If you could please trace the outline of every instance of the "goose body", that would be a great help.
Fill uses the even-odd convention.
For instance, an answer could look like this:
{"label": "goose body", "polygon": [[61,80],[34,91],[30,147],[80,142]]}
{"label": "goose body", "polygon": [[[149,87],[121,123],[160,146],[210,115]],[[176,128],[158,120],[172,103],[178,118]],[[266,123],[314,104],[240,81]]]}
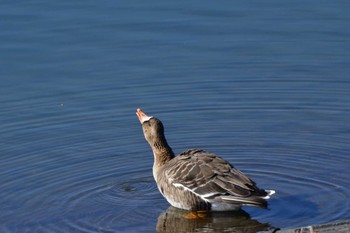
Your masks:
{"label": "goose body", "polygon": [[216,155],[200,149],[191,149],[175,156],[172,150],[165,139],[163,123],[156,118],[146,115],[141,109],[137,109],[136,113],[142,125],[144,135],[151,147],[154,155],[153,175],[157,184],[158,189],[167,201],[173,206],[181,209],[192,210],[203,210],[224,211],[235,210],[244,205],[254,206],[263,208],[267,208],[267,200],[276,191],[270,190],[259,189],[254,181],[235,168],[227,161]]}

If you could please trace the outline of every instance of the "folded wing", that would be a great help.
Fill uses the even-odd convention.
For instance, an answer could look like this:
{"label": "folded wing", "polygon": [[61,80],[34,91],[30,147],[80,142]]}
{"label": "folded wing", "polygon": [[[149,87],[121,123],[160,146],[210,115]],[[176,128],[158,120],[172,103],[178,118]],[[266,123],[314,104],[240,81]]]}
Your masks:
{"label": "folded wing", "polygon": [[193,193],[206,201],[211,203],[215,202],[242,205],[251,205],[266,208],[267,204],[266,200],[270,193],[257,187],[254,181],[235,168],[230,163],[215,155],[202,150],[189,150],[174,159],[172,168],[167,171],[166,177],[174,186],[183,188],[188,191]]}

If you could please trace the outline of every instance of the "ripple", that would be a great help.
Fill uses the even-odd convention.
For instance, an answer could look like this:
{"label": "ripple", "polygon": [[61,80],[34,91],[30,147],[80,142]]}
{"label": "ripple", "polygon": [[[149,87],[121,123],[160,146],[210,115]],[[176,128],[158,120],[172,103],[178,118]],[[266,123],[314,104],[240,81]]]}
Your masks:
{"label": "ripple", "polygon": [[[103,176],[93,177],[93,176],[81,181],[77,181],[64,189],[70,192],[63,195],[65,198],[62,203],[62,207],[65,213],[72,217],[66,218],[63,223],[73,229],[97,231],[102,229],[107,232],[112,231],[117,228],[119,229],[122,225],[129,226],[134,222],[138,214],[140,220],[145,219],[145,213],[143,209],[153,207],[158,203],[163,201],[157,189],[152,176],[151,169],[140,163],[130,167],[129,161],[136,159],[133,155],[128,154],[118,159],[118,166],[112,169],[110,166],[112,161],[107,161],[100,167],[107,170],[107,175]],[[83,210],[88,210],[88,215],[77,217]],[[100,216],[96,219],[91,219],[91,216]]]}
{"label": "ripple", "polygon": [[[1,232],[31,229],[38,232],[52,231],[57,232],[112,232],[116,229],[127,232],[130,228],[141,231],[144,225],[154,224],[159,215],[168,205],[158,191],[152,176],[152,153],[144,140],[134,112],[138,106],[163,120],[170,144],[178,152],[194,147],[206,149],[221,156],[252,177],[261,188],[274,189],[278,192],[270,201],[270,211],[246,208],[254,218],[281,227],[315,224],[350,217],[349,169],[350,135],[349,124],[349,82],[304,77],[283,79],[267,77],[231,77],[230,73],[215,79],[204,75],[205,69],[197,73],[192,73],[172,79],[158,78],[154,82],[142,75],[125,82],[111,84],[114,78],[105,78],[107,82],[89,83],[81,89],[57,83],[55,95],[38,87],[11,95],[11,89],[0,100],[2,110],[0,135],[2,136],[0,144],[1,164],[0,218],[4,224],[1,228]],[[193,69],[192,64],[181,61],[184,66]],[[172,69],[178,69],[179,63],[174,62]]]}
{"label": "ripple", "polygon": [[[268,155],[266,150],[260,150],[260,148],[254,148],[249,153],[262,155],[257,160],[252,158],[234,159],[237,160],[236,167],[248,174],[258,183],[259,187],[276,190],[276,194],[270,200],[269,211],[263,211],[248,208],[250,213],[259,220],[268,220],[273,226],[300,226],[301,220],[305,225],[332,221],[337,219],[341,219],[348,215],[350,205],[348,188],[349,181],[339,177],[339,172],[343,171],[347,172],[343,156],[335,153],[329,152],[332,156],[326,153],[324,157],[315,152],[318,151],[310,148],[311,143],[306,150],[302,149],[303,145],[301,143],[298,150],[288,151],[282,148],[289,148],[286,146],[271,148]],[[332,151],[337,150],[331,147]],[[284,154],[280,155],[283,150]]]}
{"label": "ripple", "polygon": [[159,191],[157,190],[153,177],[152,177],[145,179],[146,178],[140,179],[135,179],[124,181],[115,185],[114,186],[110,191],[110,195],[116,198],[130,200],[130,199],[137,200],[143,200],[146,198],[148,201],[153,199],[156,200],[160,197],[158,195],[154,195]]}
{"label": "ripple", "polygon": [[[348,188],[350,184],[348,177],[349,151],[348,142],[350,138],[348,131],[343,128],[342,123],[346,123],[346,119],[342,117],[335,123],[327,110],[317,111],[318,118],[323,118],[324,122],[314,122],[312,117],[288,110],[279,112],[278,117],[292,115],[296,117],[290,122],[283,122],[267,109],[262,111],[258,110],[259,116],[263,115],[267,118],[260,119],[251,115],[249,119],[240,118],[241,116],[236,114],[227,118],[216,120],[212,119],[208,122],[197,118],[193,121],[187,122],[185,126],[181,124],[174,126],[169,134],[176,134],[171,138],[178,149],[191,142],[198,148],[202,148],[215,153],[229,161],[239,169],[253,178],[261,188],[274,189],[277,193],[270,200],[270,211],[264,211],[245,207],[256,219],[263,221],[269,221],[272,225],[280,227],[309,225],[333,221],[339,219],[349,218],[350,201]],[[203,116],[206,110],[195,112],[195,116]],[[197,120],[205,122],[205,126],[196,124]],[[253,124],[258,121],[258,125]]]}
{"label": "ripple", "polygon": [[[13,132],[3,143],[10,143],[0,150],[6,155],[2,157],[2,165],[7,169],[1,170],[3,207],[1,216],[7,225],[3,227],[5,231],[12,231],[16,223],[13,217],[14,209],[24,228],[58,232],[71,231],[100,232],[112,232],[116,229],[135,229],[135,222],[141,226],[157,219],[160,212],[168,205],[157,189],[152,176],[152,165],[153,155],[142,137],[138,124],[135,128],[140,137],[135,137],[128,128],[118,124],[118,133],[92,128],[91,133],[87,134],[74,132],[70,127],[81,127],[80,121],[86,121],[85,127],[92,123],[97,123],[99,114],[105,114],[103,110],[86,114],[68,114],[63,118],[53,117],[41,125],[39,120],[9,124],[4,129],[6,133]],[[268,109],[258,110],[259,116],[271,117],[267,120],[261,120],[259,125],[252,126],[251,122],[257,121],[257,117],[243,118],[249,109],[238,114],[219,106],[206,108],[199,106],[191,111],[191,120],[187,109],[180,111],[176,109],[162,113],[166,123],[166,128],[170,143],[179,152],[190,147],[199,147],[216,153],[231,162],[239,169],[251,176],[261,188],[274,189],[278,192],[270,201],[270,211],[246,209],[255,219],[281,227],[313,224],[348,217],[350,206],[347,174],[349,133],[335,124],[333,128],[326,129],[329,135],[323,133],[324,129],[311,122],[312,118],[296,115],[297,119],[305,123],[291,127],[277,119]],[[205,115],[214,111],[224,118],[219,120]],[[29,142],[23,139],[34,132],[33,140]],[[58,130],[61,136],[57,137],[47,131]],[[11,143],[15,138],[20,141],[21,145]],[[280,112],[284,116],[290,114],[288,110]],[[125,121],[129,116],[118,117]],[[129,147],[141,143],[141,146]],[[117,137],[120,141],[114,144]],[[170,119],[178,119],[173,123]],[[4,196],[7,192],[12,194]]]}

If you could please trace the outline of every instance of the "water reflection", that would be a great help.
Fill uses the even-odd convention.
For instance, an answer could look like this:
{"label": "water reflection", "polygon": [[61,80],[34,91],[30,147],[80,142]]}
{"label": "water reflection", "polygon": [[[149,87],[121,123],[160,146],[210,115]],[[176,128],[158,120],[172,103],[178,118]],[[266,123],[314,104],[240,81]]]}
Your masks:
{"label": "water reflection", "polygon": [[169,232],[225,232],[250,233],[267,230],[271,228],[268,223],[261,223],[251,218],[249,214],[242,210],[231,212],[215,212],[199,213],[195,216],[191,215],[189,211],[181,210],[170,206],[166,211],[160,214],[157,224],[156,229],[158,233]]}

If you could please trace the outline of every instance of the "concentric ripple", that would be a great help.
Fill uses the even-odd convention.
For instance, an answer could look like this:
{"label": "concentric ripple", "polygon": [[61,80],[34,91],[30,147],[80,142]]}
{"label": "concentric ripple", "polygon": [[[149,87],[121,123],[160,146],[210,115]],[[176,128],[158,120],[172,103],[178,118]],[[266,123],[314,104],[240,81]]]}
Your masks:
{"label": "concentric ripple", "polygon": [[226,215],[202,219],[199,224],[182,219],[186,229],[198,229],[208,232],[231,232],[242,223],[283,228],[329,222],[335,220],[350,219],[350,129],[349,32],[348,28],[349,14],[346,1],[313,1],[309,3],[278,1],[265,5],[257,1],[228,1],[221,5],[212,0],[199,4],[188,4],[184,1],[131,2],[127,1],[63,1],[27,2],[15,4],[10,1],[1,5],[0,11],[4,17],[0,33],[0,232],[154,232],[159,225],[175,228],[178,215],[166,210],[169,205],[158,191],[152,176],[153,155],[143,135],[134,110],[139,107],[163,121],[168,141],[176,153],[192,148],[201,148],[221,156],[250,176],[262,188],[273,189],[277,192],[269,201],[269,211],[245,207],[244,221]]}
{"label": "concentric ripple", "polygon": [[222,153],[230,156],[229,160],[238,168],[251,176],[257,182],[260,187],[268,189],[275,189],[276,193],[270,200],[269,211],[264,211],[248,208],[247,209],[251,214],[259,220],[268,220],[272,225],[281,227],[286,226],[293,226],[308,225],[319,223],[328,222],[339,219],[347,219],[350,207],[349,192],[348,186],[350,181],[345,177],[349,175],[348,167],[349,161],[347,153],[348,149],[346,141],[349,140],[348,136],[327,136],[327,143],[319,141],[320,135],[302,134],[304,135],[295,135],[294,140],[290,134],[280,133],[268,133],[268,141],[267,145],[264,138],[259,139],[265,145],[259,145],[248,148],[244,146],[233,147],[232,152],[229,152],[228,146],[221,146]]}
{"label": "concentric ripple", "polygon": [[[63,118],[48,114],[47,123],[32,120],[30,124],[12,123],[4,127],[8,135],[1,150],[3,154],[1,176],[1,218],[5,224],[0,227],[2,232],[14,232],[18,229],[30,229],[39,232],[113,232],[117,229],[121,231],[131,229],[142,232],[142,226],[155,225],[158,218],[168,205],[157,189],[152,176],[153,155],[142,135],[142,131],[132,110],[129,115],[119,116],[119,121],[135,123],[132,134],[128,126],[120,124],[106,117],[106,122],[115,124],[116,131],[102,124],[103,130],[88,126],[100,123],[99,117],[104,115],[106,111],[96,111],[86,116],[77,112],[66,112]],[[288,227],[327,222],[350,217],[348,154],[350,150],[348,143],[350,136],[341,126],[331,123],[332,128],[328,128],[325,135],[323,124],[318,127],[312,122],[313,118],[298,111],[294,113],[279,110],[279,115],[273,115],[269,109],[258,109],[254,111],[255,117],[251,115],[253,110],[235,110],[231,112],[218,106],[204,108],[199,107],[190,111],[174,109],[163,114],[164,121],[169,142],[177,153],[191,147],[202,148],[222,156],[238,168],[253,178],[261,188],[275,189],[276,193],[270,200],[269,211],[251,208],[243,208],[251,215],[252,221],[268,222],[273,227]],[[81,121],[86,122],[89,134],[76,133],[70,128],[81,127]],[[26,150],[31,144],[20,138],[33,131],[37,132],[31,142],[32,150]],[[292,123],[279,119],[282,116],[287,117],[291,114],[299,120]],[[326,121],[328,113],[320,108],[319,113]],[[51,112],[67,111],[60,106],[56,106]],[[207,113],[217,112],[222,118],[214,118]],[[57,128],[57,134],[46,134],[53,128]],[[346,119],[342,117],[337,121],[345,123]],[[110,111],[111,116],[119,114]],[[13,144],[15,137],[19,143]]]}
{"label": "concentric ripple", "polygon": [[[69,228],[76,229],[85,229],[93,231],[102,230],[108,232],[110,227],[111,232],[115,229],[121,227],[124,221],[125,227],[130,226],[135,219],[143,220],[144,213],[141,209],[154,207],[157,202],[161,203],[162,199],[157,189],[153,179],[151,171],[149,167],[144,167],[141,163],[128,168],[130,160],[133,161],[137,160],[137,156],[128,154],[122,156],[125,158],[119,158],[117,167],[109,167],[113,161],[106,161],[100,164],[102,168],[107,170],[107,175],[103,176],[87,178],[86,180],[79,181],[66,188],[69,192],[62,196],[66,197],[62,204],[63,210],[68,217],[65,217],[64,222]],[[89,214],[81,216],[80,214],[85,211]],[[98,218],[90,219],[94,216],[98,216]]]}

